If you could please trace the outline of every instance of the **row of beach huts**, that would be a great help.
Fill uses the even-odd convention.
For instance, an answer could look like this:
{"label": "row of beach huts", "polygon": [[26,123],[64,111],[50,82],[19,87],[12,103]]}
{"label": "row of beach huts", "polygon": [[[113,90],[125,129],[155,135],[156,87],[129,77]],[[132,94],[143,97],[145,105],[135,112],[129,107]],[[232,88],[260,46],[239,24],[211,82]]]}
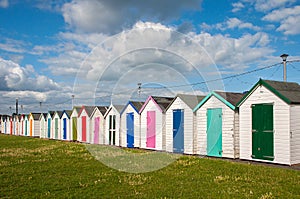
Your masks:
{"label": "row of beach huts", "polygon": [[9,116],[1,115],[1,133],[71,141],[78,141],[83,143],[113,145],[131,148],[139,148],[187,154],[191,154],[249,160],[290,165],[300,164],[300,85],[296,83],[265,80],[260,79],[247,93],[239,93],[212,91],[206,96],[179,94],[174,97],[165,97],[149,96],[145,102],[131,101],[122,106],[112,104],[108,107],[104,106],[89,106],[73,107],[73,110],[53,111],[46,113],[34,113]]}

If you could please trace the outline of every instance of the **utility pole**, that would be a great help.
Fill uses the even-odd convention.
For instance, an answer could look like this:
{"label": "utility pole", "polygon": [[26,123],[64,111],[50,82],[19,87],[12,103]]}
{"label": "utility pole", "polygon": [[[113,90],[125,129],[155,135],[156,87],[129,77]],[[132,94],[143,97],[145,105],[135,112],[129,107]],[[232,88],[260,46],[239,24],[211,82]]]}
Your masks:
{"label": "utility pole", "polygon": [[71,111],[73,109],[74,105],[74,99],[75,95],[73,93],[72,98],[72,104]]}
{"label": "utility pole", "polygon": [[287,57],[290,55],[286,54],[282,54],[280,57],[282,58],[283,62],[283,81],[286,82],[287,80],[287,74],[286,63]]}
{"label": "utility pole", "polygon": [[138,83],[137,86],[138,84],[138,94],[140,100],[141,88],[142,83]]}

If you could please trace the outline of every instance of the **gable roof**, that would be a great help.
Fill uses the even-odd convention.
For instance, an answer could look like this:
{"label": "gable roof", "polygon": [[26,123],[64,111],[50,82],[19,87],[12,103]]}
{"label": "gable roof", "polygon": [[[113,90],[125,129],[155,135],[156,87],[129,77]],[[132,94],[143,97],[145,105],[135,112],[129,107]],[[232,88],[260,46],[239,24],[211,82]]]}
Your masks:
{"label": "gable roof", "polygon": [[108,109],[108,107],[106,106],[97,106],[97,107],[103,116],[104,116]]}
{"label": "gable roof", "polygon": [[140,110],[139,113],[141,113],[147,105],[150,100],[152,100],[155,104],[161,111],[161,112],[165,112],[167,108],[174,98],[175,97],[165,97],[153,96],[149,96]]}
{"label": "gable roof", "polygon": [[167,110],[168,110],[176,99],[179,98],[188,106],[192,109],[194,109],[197,104],[203,99],[205,98],[205,96],[195,95],[181,94],[177,94],[176,96],[169,105],[166,109]]}
{"label": "gable roof", "polygon": [[72,113],[72,110],[64,110],[61,115],[62,118],[63,114],[66,114],[69,120]]}
{"label": "gable roof", "polygon": [[52,118],[55,112],[56,111],[48,111],[47,118],[49,114],[51,118]]}
{"label": "gable roof", "polygon": [[240,106],[259,86],[263,86],[265,87],[275,95],[281,99],[288,104],[300,104],[300,86],[298,83],[292,82],[284,82],[280,81],[266,80],[260,79],[250,90],[238,103],[237,106]]}
{"label": "gable roof", "polygon": [[144,102],[136,101],[128,101],[128,103],[124,106],[123,110],[119,113],[122,115],[126,108],[130,105],[131,105],[136,112],[139,113],[140,110],[143,106]]}
{"label": "gable roof", "polygon": [[111,104],[105,114],[104,117],[106,117],[114,106],[115,110],[116,109],[119,114],[120,114],[120,113],[122,110],[124,106],[122,105],[115,105]]}
{"label": "gable roof", "polygon": [[43,116],[44,120],[46,120],[47,114],[48,113],[41,113],[39,117],[39,120],[43,119],[42,118]]}
{"label": "gable roof", "polygon": [[236,106],[239,101],[244,95],[243,93],[224,92],[221,91],[212,91],[194,108],[193,112],[197,111],[200,107],[208,101],[211,97],[212,96],[216,97],[218,99],[226,105],[233,110],[235,110]]}
{"label": "gable roof", "polygon": [[28,114],[32,116],[34,120],[39,120],[39,118],[41,114],[42,113],[29,113],[31,114]]}
{"label": "gable roof", "polygon": [[63,113],[63,111],[55,111],[52,117],[52,119],[53,119],[56,113],[57,113],[57,114],[59,117],[60,119]]}
{"label": "gable roof", "polygon": [[79,113],[82,107],[80,106],[74,106],[72,110],[72,111],[71,115],[75,110],[77,113],[78,114]]}
{"label": "gable roof", "polygon": [[89,117],[90,117],[93,112],[95,108],[95,106],[84,106],[83,104],[82,108],[81,108],[79,113],[78,114],[79,118],[83,110],[85,110],[87,113]]}

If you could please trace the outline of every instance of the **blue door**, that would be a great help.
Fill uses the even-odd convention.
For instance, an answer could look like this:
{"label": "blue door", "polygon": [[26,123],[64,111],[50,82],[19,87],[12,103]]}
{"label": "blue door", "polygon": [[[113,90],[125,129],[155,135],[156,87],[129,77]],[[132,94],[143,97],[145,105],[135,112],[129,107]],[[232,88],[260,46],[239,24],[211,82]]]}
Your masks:
{"label": "blue door", "polygon": [[207,155],[210,156],[218,157],[222,157],[222,109],[220,108],[216,108],[212,109],[207,109]]}
{"label": "blue door", "polygon": [[133,148],[134,146],[134,113],[127,113],[127,119],[126,117],[127,127],[127,147],[129,148]]}
{"label": "blue door", "polygon": [[182,153],[184,152],[184,114],[183,110],[179,109],[175,110],[173,110],[173,152]]}
{"label": "blue door", "polygon": [[47,124],[48,130],[47,128],[48,132],[47,130],[48,134],[47,137],[50,138],[51,130],[51,120],[52,119],[48,118],[48,126]]}
{"label": "blue door", "polygon": [[67,138],[67,122],[65,117],[63,120],[63,139],[66,140]]}

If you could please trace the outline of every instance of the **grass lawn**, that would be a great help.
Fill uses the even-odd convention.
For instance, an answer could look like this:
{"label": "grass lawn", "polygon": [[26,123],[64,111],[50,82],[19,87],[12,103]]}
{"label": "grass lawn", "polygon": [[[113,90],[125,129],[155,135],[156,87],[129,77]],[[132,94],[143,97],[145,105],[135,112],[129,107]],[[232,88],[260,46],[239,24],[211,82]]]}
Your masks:
{"label": "grass lawn", "polygon": [[[175,161],[166,167],[152,172],[142,173],[129,173],[115,170],[95,159],[83,144],[7,135],[0,134],[0,198],[124,198],[246,198],[300,198],[300,171],[261,165],[233,162],[227,160],[203,158],[192,156],[181,156]],[[147,154],[149,151],[142,151],[132,150],[133,154]],[[128,154],[131,150],[124,149]]]}

